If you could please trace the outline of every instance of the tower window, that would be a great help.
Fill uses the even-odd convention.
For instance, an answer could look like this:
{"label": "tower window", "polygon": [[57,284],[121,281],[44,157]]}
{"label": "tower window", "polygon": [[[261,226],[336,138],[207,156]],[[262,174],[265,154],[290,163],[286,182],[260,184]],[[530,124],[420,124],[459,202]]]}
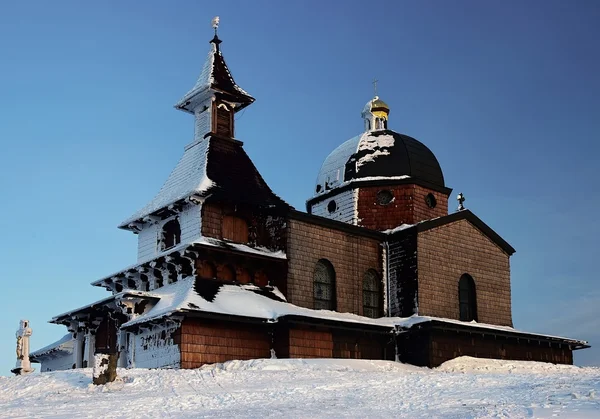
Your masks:
{"label": "tower window", "polygon": [[363,315],[367,317],[376,318],[381,317],[380,281],[378,275],[374,270],[371,269],[366,271],[363,277]]}
{"label": "tower window", "polygon": [[165,223],[162,229],[162,241],[161,239],[162,246],[162,250],[168,249],[180,243],[181,239],[181,230],[179,222],[175,219]]}
{"label": "tower window", "polygon": [[197,268],[196,266],[197,272],[196,271],[197,275],[198,276],[203,279],[212,279],[216,278],[216,270],[215,265],[210,262],[205,260],[197,262]]}
{"label": "tower window", "polygon": [[217,278],[222,281],[226,282],[230,282],[235,281],[236,278],[235,271],[230,265],[222,265],[218,270],[217,274]]}
{"label": "tower window", "polygon": [[239,217],[231,215],[227,215],[223,217],[222,224],[222,235],[223,239],[228,240],[239,243],[247,243],[249,234],[247,222],[243,219]]}
{"label": "tower window", "polygon": [[335,212],[337,209],[337,205],[335,201],[336,200],[332,200],[328,203],[327,208],[328,212],[331,213]]}
{"label": "tower window", "polygon": [[233,111],[229,109],[227,105],[223,103],[217,104],[214,109],[214,114],[213,131],[217,135],[228,138],[233,137],[234,133],[233,127],[234,121],[234,116]]}
{"label": "tower window", "polygon": [[437,204],[437,201],[435,197],[432,193],[428,193],[425,199],[425,201],[426,203],[429,208],[435,208]]}
{"label": "tower window", "polygon": [[382,190],[377,193],[376,199],[378,204],[381,205],[387,205],[394,201],[394,196],[392,192],[388,190]]}
{"label": "tower window", "polygon": [[332,264],[327,259],[320,259],[315,266],[314,275],[314,309],[332,310],[336,310],[335,283],[335,271]]}
{"label": "tower window", "polygon": [[477,307],[475,283],[472,277],[467,274],[463,274],[459,281],[459,317],[461,321],[477,321]]}

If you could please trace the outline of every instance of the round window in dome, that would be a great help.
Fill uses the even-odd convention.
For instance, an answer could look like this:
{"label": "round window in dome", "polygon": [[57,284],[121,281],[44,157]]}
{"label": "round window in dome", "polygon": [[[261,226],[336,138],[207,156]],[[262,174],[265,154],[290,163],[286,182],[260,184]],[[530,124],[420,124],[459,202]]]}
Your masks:
{"label": "round window in dome", "polygon": [[391,203],[394,199],[394,196],[392,192],[388,190],[382,190],[377,193],[376,200],[378,205],[387,205]]}
{"label": "round window in dome", "polygon": [[331,213],[335,212],[337,209],[337,205],[335,201],[333,200],[332,200],[328,203],[327,208],[328,212]]}
{"label": "round window in dome", "polygon": [[322,188],[322,187],[320,184],[316,186],[316,193],[317,193],[321,192]]}
{"label": "round window in dome", "polygon": [[437,203],[437,201],[435,197],[432,193],[430,193],[425,197],[425,201],[428,207],[433,209],[434,208],[436,207]]}

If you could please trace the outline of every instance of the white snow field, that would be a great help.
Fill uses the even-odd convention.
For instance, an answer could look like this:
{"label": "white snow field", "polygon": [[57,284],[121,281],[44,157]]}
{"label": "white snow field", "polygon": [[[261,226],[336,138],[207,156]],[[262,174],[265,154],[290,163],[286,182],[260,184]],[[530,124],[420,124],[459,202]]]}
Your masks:
{"label": "white snow field", "polygon": [[219,417],[273,417],[282,418],[345,417],[359,418],[396,417],[417,418],[544,417],[600,418],[600,368],[563,366],[542,363],[490,360],[463,357],[448,362],[434,370],[385,361],[321,359],[315,360],[265,359],[210,365],[194,370],[172,370],[120,369],[118,381],[105,386],[91,385],[91,369],[62,371],[16,377],[0,377],[0,418],[44,417],[53,418],[89,417],[94,418],[170,417],[177,418]]}

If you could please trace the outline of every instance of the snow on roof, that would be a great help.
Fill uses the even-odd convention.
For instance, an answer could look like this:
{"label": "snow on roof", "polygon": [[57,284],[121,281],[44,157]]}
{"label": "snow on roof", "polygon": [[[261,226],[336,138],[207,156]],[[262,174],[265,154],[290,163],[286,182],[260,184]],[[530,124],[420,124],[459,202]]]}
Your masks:
{"label": "snow on roof", "polygon": [[345,181],[346,164],[355,153],[362,151],[367,153],[356,161],[356,171],[360,170],[360,167],[367,163],[374,161],[377,157],[390,154],[389,148],[395,145],[395,140],[393,136],[388,134],[373,135],[373,132],[366,132],[348,140],[339,146],[328,155],[322,165],[317,178],[317,185],[321,186],[320,192],[316,193],[315,196],[323,194],[329,189],[336,188],[350,183],[354,181],[387,180],[393,179],[398,180],[410,178],[410,175],[396,176],[380,176],[362,177],[352,180]]}
{"label": "snow on roof", "polygon": [[399,231],[405,230],[413,227],[417,225],[418,224],[401,224],[401,225],[392,229],[389,229],[382,231],[382,233],[387,234],[391,234],[395,233]]}
{"label": "snow on roof", "polygon": [[101,285],[106,280],[122,274],[133,269],[135,269],[146,263],[164,256],[167,256],[175,252],[180,252],[196,244],[222,248],[227,250],[231,250],[263,256],[275,259],[288,259],[286,254],[283,250],[274,251],[260,246],[252,247],[245,244],[236,243],[224,240],[202,236],[190,241],[181,243],[174,247],[167,249],[152,256],[147,259],[139,261],[136,263],[93,282],[91,284],[96,286]]}
{"label": "snow on roof", "polygon": [[184,199],[196,194],[202,195],[208,191],[214,184],[212,180],[207,177],[206,170],[206,166],[208,150],[210,142],[210,137],[202,140],[194,142],[186,147],[182,157],[156,196],[145,206],[120,224],[118,228],[127,228],[128,225],[141,219],[180,200]]}
{"label": "snow on roof", "polygon": [[500,331],[523,334],[547,338],[551,338],[570,341],[574,343],[587,345],[588,341],[579,340],[565,337],[522,331],[509,326],[505,326],[495,325],[473,321],[467,322],[454,319],[442,318],[426,316],[415,316],[417,315],[406,318],[397,318],[402,320],[394,324],[395,326],[402,329],[409,329],[415,326],[423,323],[436,321],[438,322],[483,329],[487,329],[493,331]]}
{"label": "snow on roof", "polygon": [[214,81],[213,75],[214,57],[215,59],[216,45],[211,43],[211,48],[205,61],[201,72],[195,84],[190,91],[187,92],[178,103],[184,103],[193,96],[198,93],[202,91],[210,88]]}
{"label": "snow on roof", "polygon": [[274,322],[285,316],[297,316],[332,321],[384,327],[389,327],[391,332],[394,328],[407,330],[420,324],[434,321],[476,328],[554,338],[571,341],[580,344],[587,344],[587,342],[561,337],[538,334],[520,331],[508,326],[502,326],[473,322],[464,322],[457,320],[424,316],[413,316],[406,318],[395,317],[369,318],[350,313],[342,313],[325,310],[315,310],[297,306],[287,302],[277,288],[273,288],[270,293],[275,295],[276,299],[266,296],[265,290],[254,285],[234,285],[210,282],[199,280],[198,284],[207,284],[211,289],[206,299],[198,293],[196,279],[192,277],[187,278],[156,290],[151,294],[161,297],[158,303],[146,313],[124,324],[124,328],[183,311],[196,311],[237,316],[249,317]]}
{"label": "snow on roof", "polygon": [[272,322],[283,316],[292,315],[328,320],[367,324],[378,326],[392,326],[388,318],[378,319],[372,319],[349,313],[341,313],[324,310],[314,310],[296,306],[285,301],[285,297],[275,288],[270,292],[279,298],[279,301],[261,294],[261,288],[253,285],[234,285],[217,283],[218,289],[211,302],[199,295],[195,288],[195,278],[189,277],[185,279],[153,291],[153,294],[160,296],[159,302],[148,312],[124,324],[123,328],[179,312],[186,311],[196,311],[255,318]]}
{"label": "snow on roof", "polygon": [[321,185],[322,189],[326,183],[331,187],[337,186],[344,181],[345,166],[350,157],[357,151],[360,140],[364,133],[348,140],[334,150],[327,156],[322,165],[317,178],[317,185]]}
{"label": "snow on roof", "polygon": [[211,42],[211,48],[205,61],[201,72],[195,84],[178,102],[175,106],[180,109],[192,112],[187,106],[187,102],[191,100],[200,93],[209,89],[214,88],[220,89],[219,83],[215,75],[215,69],[218,68],[220,78],[226,78],[228,86],[232,87],[235,91],[244,96],[251,97],[246,91],[236,84],[224,60],[222,53],[218,47],[216,42]]}
{"label": "snow on roof", "polygon": [[60,352],[73,353],[74,345],[74,340],[70,332],[55,342],[31,353],[29,355],[32,361],[36,361],[37,359],[42,358],[56,352]]}
{"label": "snow on roof", "polygon": [[365,154],[356,161],[356,171],[358,172],[364,164],[375,161],[377,157],[390,154],[389,148],[393,146],[395,142],[394,136],[387,135],[371,136],[364,136],[359,143],[358,151],[365,151],[369,152]]}
{"label": "snow on roof", "polygon": [[60,323],[60,321],[73,315],[79,313],[83,312],[93,307],[97,307],[111,302],[121,300],[127,297],[132,297],[159,298],[159,296],[154,294],[150,292],[127,289],[123,291],[96,301],[92,303],[68,311],[55,316],[50,320],[50,323]]}

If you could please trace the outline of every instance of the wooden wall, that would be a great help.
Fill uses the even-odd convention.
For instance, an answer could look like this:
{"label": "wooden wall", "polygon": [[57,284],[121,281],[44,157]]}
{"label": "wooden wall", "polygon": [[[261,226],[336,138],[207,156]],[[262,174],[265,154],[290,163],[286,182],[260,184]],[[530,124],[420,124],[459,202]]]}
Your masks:
{"label": "wooden wall", "polygon": [[204,364],[225,362],[229,360],[243,360],[270,357],[271,339],[266,326],[240,323],[236,324],[196,319],[185,319],[182,324],[180,336],[181,368],[196,368]]}
{"label": "wooden wall", "polygon": [[501,337],[496,337],[490,334],[471,334],[462,332],[437,330],[401,334],[397,338],[400,361],[420,366],[436,367],[449,360],[462,356],[468,356],[481,358],[532,361],[549,362],[560,364],[573,364],[572,350],[566,345],[559,345],[553,342],[551,347],[547,342]]}
{"label": "wooden wall", "polygon": [[471,275],[475,283],[476,291],[478,322],[485,323],[512,326],[510,273],[509,256],[478,229],[466,220],[459,221],[421,232],[417,239],[418,271],[418,315],[459,319],[459,304],[458,285],[460,277],[465,273]]}
{"label": "wooden wall", "polygon": [[381,278],[382,266],[382,248],[379,240],[356,235],[352,235],[347,232],[290,218],[288,225],[288,243],[287,247],[288,267],[287,298],[288,302],[303,307],[314,308],[314,287],[313,280],[315,265],[321,259],[326,259],[333,265],[336,275],[336,282],[337,312],[349,312],[362,315],[362,283],[365,272],[370,269],[374,269]]}

